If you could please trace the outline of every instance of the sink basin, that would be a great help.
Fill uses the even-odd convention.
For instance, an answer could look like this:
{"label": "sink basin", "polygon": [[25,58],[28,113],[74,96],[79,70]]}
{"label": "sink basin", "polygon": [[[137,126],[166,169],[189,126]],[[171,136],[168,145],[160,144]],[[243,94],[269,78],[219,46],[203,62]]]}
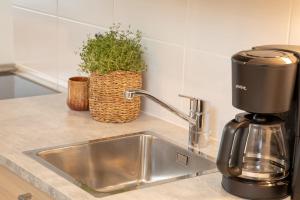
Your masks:
{"label": "sink basin", "polygon": [[65,178],[97,197],[102,197],[117,193],[164,183],[186,178],[197,176],[215,171],[215,164],[202,155],[194,153],[174,144],[151,132],[141,132],[137,133],[95,140],[84,142],[79,144],[75,144],[29,151],[25,153]]}

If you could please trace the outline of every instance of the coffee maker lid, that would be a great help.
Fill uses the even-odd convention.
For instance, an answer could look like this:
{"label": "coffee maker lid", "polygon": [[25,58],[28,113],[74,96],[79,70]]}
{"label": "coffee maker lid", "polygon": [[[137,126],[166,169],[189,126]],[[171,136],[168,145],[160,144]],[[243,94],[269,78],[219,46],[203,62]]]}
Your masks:
{"label": "coffee maker lid", "polygon": [[295,55],[299,58],[300,58],[300,46],[298,45],[281,45],[275,44],[277,45],[267,45],[257,46],[253,47],[253,49],[260,50],[277,50],[287,52],[293,53]]}
{"label": "coffee maker lid", "polygon": [[255,58],[255,57],[260,58],[274,58],[285,57],[285,52],[270,50],[253,50],[245,52],[247,56]]}
{"label": "coffee maker lid", "polygon": [[275,50],[246,50],[248,51],[243,51],[239,52],[232,57],[232,60],[236,62],[241,62],[244,64],[259,65],[271,67],[276,67],[283,66],[291,64],[298,63],[298,58],[292,53],[283,51]]}

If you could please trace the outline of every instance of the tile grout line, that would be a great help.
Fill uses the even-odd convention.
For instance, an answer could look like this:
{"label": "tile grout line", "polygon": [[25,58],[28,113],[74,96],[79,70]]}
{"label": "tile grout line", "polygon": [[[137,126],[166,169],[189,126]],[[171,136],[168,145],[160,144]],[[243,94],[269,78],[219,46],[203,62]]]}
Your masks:
{"label": "tile grout line", "polygon": [[37,14],[50,17],[54,18],[58,18],[58,19],[66,21],[71,22],[82,25],[94,28],[106,30],[108,29],[105,27],[93,24],[82,22],[69,18],[60,16],[59,15],[58,13],[55,15],[39,11],[31,9],[30,9],[23,7],[14,5],[13,7],[17,9],[23,10],[28,12]]}
{"label": "tile grout line", "polygon": [[290,0],[289,16],[288,23],[287,32],[287,36],[286,40],[287,44],[290,44],[291,34],[291,30],[293,18],[293,14],[294,10],[293,8],[295,3],[294,4],[294,0]]}
{"label": "tile grout line", "polygon": [[59,11],[59,0],[56,0],[56,17],[57,15],[56,20],[56,46],[55,44],[56,52],[56,66],[57,64],[56,70],[57,76],[56,74],[57,78],[57,88],[59,88],[60,71],[59,68],[60,68],[59,55],[59,50],[58,45],[60,41],[58,40],[60,40],[59,35],[59,17],[58,19]]}
{"label": "tile grout line", "polygon": [[[185,83],[185,73],[186,69],[187,53],[187,39],[188,21],[189,17],[188,12],[190,8],[190,1],[188,0],[186,0],[185,14],[184,27],[185,25],[184,31],[183,48],[183,52],[182,69],[182,78],[181,89],[181,93],[184,93]],[[183,108],[184,107],[182,101],[181,102],[181,108]]]}
{"label": "tile grout line", "polygon": [[175,47],[179,47],[183,48],[183,45],[174,43],[167,42],[165,41],[152,38],[145,36],[143,36],[143,39],[146,40],[153,42],[156,42],[157,43],[166,45]]}
{"label": "tile grout line", "polygon": [[26,11],[33,13],[42,15],[54,18],[58,17],[57,16],[56,14],[58,13],[52,14],[40,11],[34,9],[30,9],[25,7],[13,4],[12,7],[18,9]]}
{"label": "tile grout line", "polygon": [[112,7],[113,11],[112,9],[113,15],[113,23],[116,23],[116,15],[115,17],[116,13],[116,0],[113,0],[113,9]]}

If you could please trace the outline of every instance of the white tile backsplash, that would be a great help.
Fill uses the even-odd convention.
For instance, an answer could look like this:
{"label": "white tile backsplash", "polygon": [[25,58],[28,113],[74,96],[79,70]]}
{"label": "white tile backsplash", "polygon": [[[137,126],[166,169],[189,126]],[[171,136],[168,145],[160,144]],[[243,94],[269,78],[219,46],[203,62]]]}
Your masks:
{"label": "white tile backsplash", "polygon": [[58,25],[58,56],[59,80],[64,82],[68,82],[67,81],[69,77],[78,75],[82,74],[79,69],[79,65],[81,61],[79,54],[81,48],[83,43],[89,36],[93,36],[94,34],[99,32],[103,32],[103,29],[92,27],[94,26],[88,26],[73,22],[60,19]]}
{"label": "white tile backsplash", "polygon": [[300,0],[294,0],[292,9],[292,13],[291,22],[289,44],[300,45]]}
{"label": "white tile backsplash", "polygon": [[[183,48],[170,45],[166,45],[152,40],[145,39],[143,43],[146,48],[145,53],[145,58],[148,65],[148,68],[144,75],[144,88],[149,91],[155,96],[180,109],[181,107],[181,101],[178,95],[182,90],[182,86]],[[145,100],[146,102],[144,109],[147,112],[173,122],[177,123],[182,124],[182,121],[176,116],[155,103],[154,103],[149,100]]]}
{"label": "white tile backsplash", "polygon": [[[87,0],[14,0],[15,52],[17,62],[54,78],[64,85],[69,77],[78,74],[79,55],[74,54],[80,47],[87,35],[106,30],[114,22],[121,22],[125,28],[129,24],[135,29],[140,29],[144,34],[143,42],[146,47],[145,56],[148,66],[144,81],[146,89],[156,96],[188,113],[188,100],[179,98],[177,94],[181,93],[202,98],[209,102],[210,107],[211,127],[213,136],[220,137],[222,129],[227,122],[239,111],[231,106],[231,64],[230,57],[238,51],[250,48],[255,45],[287,43],[300,45],[300,23],[299,18],[300,0],[244,0],[229,0],[223,1],[213,0],[209,1],[205,0]],[[152,102],[145,100],[143,108],[146,112],[188,128],[188,124]]]}
{"label": "white tile backsplash", "polygon": [[184,93],[193,96],[203,99],[209,103],[211,108],[210,120],[212,124],[210,126],[212,130],[213,134],[220,133],[225,123],[229,121],[235,115],[237,110],[231,106],[231,64],[230,57],[223,57],[216,55],[199,51],[194,49],[187,49],[184,79]]}
{"label": "white tile backsplash", "polygon": [[204,0],[189,0],[188,17],[187,43],[189,47],[198,49],[204,51],[208,51],[215,54],[230,56],[240,50],[248,49],[252,46],[266,44],[283,43],[287,43],[290,11],[290,0],[263,0],[265,1],[257,0],[225,0],[227,1],[212,0],[208,1]]}
{"label": "white tile backsplash", "polygon": [[11,1],[15,4],[14,5],[30,9],[43,12],[50,14],[51,14],[55,15],[57,12],[57,0],[13,0]]}
{"label": "white tile backsplash", "polygon": [[16,63],[27,66],[29,66],[34,70],[38,71],[56,80],[58,76],[57,53],[57,18],[32,12],[17,8],[13,8],[14,24],[14,43],[15,59]]}
{"label": "white tile backsplash", "polygon": [[11,3],[10,0],[3,0],[1,1],[0,2],[0,25],[1,29],[0,34],[0,64],[14,63],[13,52],[13,38],[12,13]]}
{"label": "white tile backsplash", "polygon": [[83,0],[58,0],[58,15],[62,17],[69,18],[74,20],[99,26],[103,26],[105,27],[110,26],[113,22],[113,13],[114,1],[112,0],[87,0],[89,1]]}
{"label": "white tile backsplash", "polygon": [[134,28],[140,29],[144,32],[145,36],[155,39],[177,44],[183,44],[184,40],[186,9],[186,0],[115,0],[116,4],[115,14],[115,18],[116,22],[121,22],[125,26],[130,25]]}

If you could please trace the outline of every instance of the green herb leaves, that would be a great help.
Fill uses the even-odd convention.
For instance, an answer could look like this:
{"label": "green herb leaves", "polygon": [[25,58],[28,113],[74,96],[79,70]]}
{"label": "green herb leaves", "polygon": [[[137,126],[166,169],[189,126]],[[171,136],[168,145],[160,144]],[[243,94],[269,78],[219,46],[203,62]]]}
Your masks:
{"label": "green herb leaves", "polygon": [[80,55],[82,60],[80,67],[84,72],[91,73],[106,74],[110,72],[119,70],[126,71],[142,72],[146,69],[146,65],[143,56],[143,49],[141,44],[142,34],[140,31],[132,32],[129,26],[128,30],[120,30],[120,24],[111,26],[109,31],[108,31],[103,34],[97,34],[93,37],[91,37],[85,42],[83,44]]}

